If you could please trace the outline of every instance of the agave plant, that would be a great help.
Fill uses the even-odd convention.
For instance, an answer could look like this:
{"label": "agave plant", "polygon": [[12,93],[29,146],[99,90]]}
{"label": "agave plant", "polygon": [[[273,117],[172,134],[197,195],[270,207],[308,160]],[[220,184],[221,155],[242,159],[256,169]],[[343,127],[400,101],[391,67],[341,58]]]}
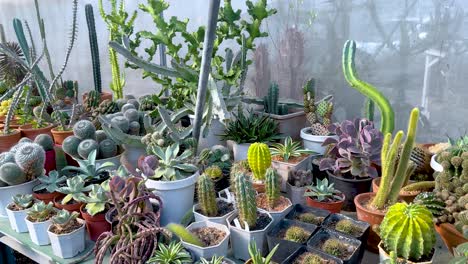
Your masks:
{"label": "agave plant", "polygon": [[217,257],[219,256],[214,255],[210,260],[208,260],[204,258],[200,258],[199,262],[196,263],[198,264],[222,264],[223,262],[224,257],[222,256]]}
{"label": "agave plant", "polygon": [[325,178],[322,180],[317,179],[316,184],[317,185],[311,185],[306,187],[307,191],[303,194],[306,196],[310,197],[315,200],[321,202],[326,202],[339,201],[343,200],[342,193],[338,190],[334,188],[334,183],[329,184],[327,179]]}
{"label": "agave plant", "polygon": [[179,143],[175,143],[163,149],[158,146],[153,146],[151,149],[153,153],[158,159],[159,166],[154,170],[154,175],[145,175],[153,179],[159,180],[161,179],[165,181],[172,181],[182,179],[191,175],[195,173],[198,169],[198,167],[192,164],[187,163],[188,159],[192,156],[192,151],[187,149],[182,154],[178,155],[179,151]]}
{"label": "agave plant", "polygon": [[12,197],[13,203],[19,210],[24,210],[30,208],[33,204],[34,203],[33,196],[30,194],[18,194]]}
{"label": "agave plant", "polygon": [[58,192],[62,193],[67,195],[62,199],[62,204],[66,204],[72,200],[72,199],[79,202],[80,201],[84,200],[86,196],[85,196],[84,192],[86,192],[90,191],[91,187],[92,186],[89,186],[85,187],[85,182],[82,177],[78,176],[76,176],[69,179],[67,179],[67,185],[63,187],[58,188]]}
{"label": "agave plant", "polygon": [[380,165],[381,161],[381,151],[383,140],[383,135],[378,129],[374,128],[374,123],[366,119],[356,119],[353,121],[346,120],[339,124],[333,124],[329,126],[330,132],[337,135],[340,139],[330,138],[326,139],[323,145],[328,147],[323,159],[320,162],[320,170],[330,170],[333,174],[338,176],[364,178],[370,177],[374,178],[378,176],[378,172],[374,165]]}
{"label": "agave plant", "polygon": [[70,212],[64,209],[59,211],[56,215],[52,217],[52,220],[53,224],[58,232],[55,233],[61,233],[61,231],[66,229],[71,226],[77,221],[76,219],[78,218],[79,214],[78,212]]}
{"label": "agave plant", "polygon": [[43,222],[47,220],[52,216],[55,214],[54,208],[52,203],[50,201],[47,205],[42,201],[35,203],[28,212],[28,219],[33,222]]}
{"label": "agave plant", "polygon": [[37,185],[32,189],[36,192],[43,190],[45,190],[49,193],[52,193],[58,190],[60,184],[64,183],[68,177],[64,176],[59,177],[59,173],[57,171],[53,170],[54,171],[50,171],[48,176],[43,175],[38,177],[39,182],[41,183]]}
{"label": "agave plant", "polygon": [[97,184],[90,185],[90,191],[87,196],[81,198],[81,202],[86,203],[85,209],[89,214],[93,216],[99,213],[105,212],[108,209],[110,200],[108,196],[108,192],[110,191],[109,186],[109,181],[104,181],[101,185]]}
{"label": "agave plant", "polygon": [[300,156],[314,153],[314,152],[310,150],[306,150],[301,148],[301,143],[299,142],[294,142],[290,136],[289,136],[285,138],[284,144],[279,143],[275,143],[271,145],[270,150],[272,157],[280,157],[284,162],[288,162],[290,158],[295,157],[300,157]]}
{"label": "agave plant", "polygon": [[76,160],[80,167],[71,166],[67,166],[62,169],[62,171],[66,171],[77,172],[77,177],[78,176],[84,180],[90,180],[94,178],[98,178],[106,172],[111,169],[115,167],[115,164],[111,162],[106,162],[100,165],[96,165],[96,161],[97,151],[93,149],[90,153],[87,160]]}
{"label": "agave plant", "polygon": [[193,261],[190,255],[180,242],[172,241],[169,245],[165,245],[162,243],[159,244],[158,250],[156,250],[154,256],[149,259],[147,263],[168,264],[172,264],[176,263],[180,264],[185,263],[192,263]]}

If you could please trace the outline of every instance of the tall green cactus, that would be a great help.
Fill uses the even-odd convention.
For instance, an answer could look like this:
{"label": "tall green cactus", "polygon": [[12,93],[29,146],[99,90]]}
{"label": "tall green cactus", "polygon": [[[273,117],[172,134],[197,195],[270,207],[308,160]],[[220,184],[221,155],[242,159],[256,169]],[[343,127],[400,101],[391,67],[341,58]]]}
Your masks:
{"label": "tall green cactus", "polygon": [[415,165],[410,163],[410,157],[414,145],[416,134],[419,112],[419,108],[414,108],[411,112],[408,125],[407,137],[402,149],[401,153],[399,153],[400,143],[404,134],[404,131],[398,131],[392,143],[390,144],[392,137],[391,132],[385,135],[381,152],[382,176],[380,187],[372,203],[373,206],[378,209],[383,209],[386,205],[390,205],[396,203],[400,191],[409,176],[415,170]]}
{"label": "tall green cactus", "polygon": [[217,215],[218,211],[217,203],[216,198],[214,186],[213,182],[209,176],[203,173],[198,179],[197,188],[197,192],[200,208],[204,215],[209,217],[213,217]]}
{"label": "tall green cactus", "polygon": [[268,146],[264,143],[260,143],[256,142],[249,147],[247,155],[250,168],[253,174],[253,178],[257,180],[264,180],[266,171],[271,165],[271,154]]}
{"label": "tall green cactus", "polygon": [[393,133],[394,127],[394,112],[387,98],[378,90],[370,84],[360,80],[355,68],[355,64],[354,59],[355,57],[356,45],[355,41],[349,40],[345,43],[343,50],[343,54],[342,63],[344,76],[347,81],[351,86],[377,104],[380,110],[382,118],[381,125],[381,132],[384,134]]}
{"label": "tall green cactus", "polygon": [[274,208],[275,204],[279,198],[280,196],[280,177],[276,170],[271,167],[267,169],[265,177],[265,193],[267,197],[268,203],[269,208]]}
{"label": "tall green cactus", "polygon": [[101,75],[99,55],[99,51],[96,33],[95,25],[95,21],[94,17],[93,8],[91,4],[86,4],[85,7],[86,18],[89,36],[89,39],[91,54],[93,69],[94,84],[94,88],[98,93],[102,93],[102,88]]}
{"label": "tall green cactus", "polygon": [[234,182],[234,186],[236,203],[239,215],[238,217],[240,222],[241,227],[245,228],[245,223],[247,223],[250,230],[254,228],[256,224],[257,218],[257,210],[255,198],[255,192],[251,180],[246,174],[242,173],[238,173],[235,177]]}
{"label": "tall green cactus", "polygon": [[380,226],[380,235],[383,245],[387,252],[394,251],[398,257],[415,261],[420,259],[425,256],[429,256],[433,249],[436,241],[431,212],[428,209],[421,205],[416,204],[396,203],[389,208]]}
{"label": "tall green cactus", "polygon": [[264,110],[266,113],[275,114],[279,114],[278,102],[279,98],[279,87],[277,83],[272,82],[270,85],[267,96],[264,97]]}

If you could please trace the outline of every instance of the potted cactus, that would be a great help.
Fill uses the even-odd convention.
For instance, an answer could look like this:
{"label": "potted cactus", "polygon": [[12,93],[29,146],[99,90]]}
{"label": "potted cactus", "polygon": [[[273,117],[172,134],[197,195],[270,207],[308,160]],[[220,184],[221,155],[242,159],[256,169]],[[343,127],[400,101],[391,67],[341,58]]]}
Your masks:
{"label": "potted cactus", "polygon": [[[249,146],[247,154],[248,168],[239,167],[233,168],[234,174],[238,169],[243,170],[250,171],[251,173],[252,180],[255,190],[260,193],[265,191],[265,175],[267,170],[271,165],[271,154],[267,144],[263,143],[256,142]],[[243,165],[240,162],[239,165]]]}
{"label": "potted cactus", "polygon": [[292,208],[292,204],[290,200],[280,194],[280,177],[276,170],[272,168],[267,168],[265,175],[265,193],[261,193],[256,196],[256,201],[257,207],[269,212],[273,219],[273,227],[282,219],[287,215]]}
{"label": "potted cactus", "polygon": [[306,206],[300,204],[296,204],[294,207],[286,217],[286,219],[288,219],[300,222],[311,224],[318,226],[321,226],[324,221],[330,214],[331,213],[327,210]]}
{"label": "potted cactus", "polygon": [[33,187],[33,197],[38,200],[44,201],[46,203],[53,202],[54,198],[64,195],[57,191],[60,186],[64,184],[67,178],[66,176],[60,176],[57,171],[54,170],[50,172],[48,176],[42,175],[38,177],[40,183]]}
{"label": "potted cactus", "polygon": [[299,248],[285,260],[285,263],[317,263],[338,264],[342,264],[343,262],[342,260],[335,257],[331,255],[325,253],[319,250],[303,246]]}
{"label": "potted cactus", "polygon": [[65,259],[74,257],[85,250],[85,225],[83,219],[78,219],[79,213],[75,212],[70,212],[65,210],[61,210],[56,215],[52,217],[52,223],[47,230],[53,252],[58,257]]}
{"label": "potted cactus", "polygon": [[271,166],[280,174],[281,178],[281,191],[285,193],[288,177],[290,171],[305,170],[309,169],[311,166],[310,154],[314,151],[302,149],[299,142],[294,142],[291,137],[287,136],[284,141],[284,144],[278,143],[273,143],[270,148],[272,158],[272,162]]}
{"label": "potted cactus", "polygon": [[326,97],[317,104],[315,97],[315,80],[311,78],[305,85],[303,89],[304,97],[304,110],[307,119],[312,126],[301,129],[300,136],[303,140],[303,144],[305,149],[311,150],[319,154],[323,154],[325,151],[325,147],[321,145],[329,138],[337,138],[326,128],[333,123],[331,121],[334,106],[332,102],[333,97],[331,96]]}
{"label": "potted cactus", "polygon": [[245,260],[249,259],[249,252],[245,245],[249,243],[250,241],[255,240],[256,246],[260,249],[260,253],[262,256],[264,252],[265,236],[266,233],[272,225],[273,219],[269,213],[260,209],[257,209],[255,201],[255,192],[250,177],[243,173],[238,173],[233,182],[233,187],[235,194],[237,212],[236,212],[228,217],[227,221],[231,234],[231,243],[233,250],[234,257],[238,259]]}
{"label": "potted cactus", "polygon": [[81,215],[85,221],[89,236],[92,241],[96,241],[101,234],[105,232],[110,231],[111,227],[110,223],[106,221],[105,217],[106,213],[111,209],[110,200],[108,196],[109,188],[107,180],[100,185],[94,184],[90,186],[91,188],[90,192],[84,197],[80,197],[82,202],[87,204],[85,205],[83,204],[80,209]]}
{"label": "potted cactus", "polygon": [[308,186],[307,190],[304,194],[308,206],[327,210],[333,213],[339,213],[343,205],[345,199],[345,195],[340,191],[334,188],[334,184],[332,183],[329,184],[326,178],[322,180],[317,179],[315,185]]}
{"label": "potted cactus", "polygon": [[304,194],[307,186],[312,184],[313,179],[312,170],[289,170],[288,180],[286,183],[286,189],[287,195],[293,204],[305,204],[305,198]]}
{"label": "potted cactus", "polygon": [[44,174],[45,153],[42,147],[34,143],[20,142],[8,151],[0,154],[0,216],[7,217],[5,207],[11,203],[13,195],[20,194],[32,194],[32,189],[38,182],[37,177],[38,177]]}
{"label": "potted cactus", "polygon": [[47,134],[51,136],[52,136],[51,129],[55,126],[52,124],[50,124],[42,122],[34,122],[36,123],[22,125],[18,128],[21,132],[22,137],[26,137],[32,140],[34,140],[38,135],[43,134]]}
{"label": "potted cactus", "polygon": [[267,237],[268,247],[272,249],[281,242],[282,244],[282,250],[293,252],[302,245],[305,245],[308,240],[316,230],[317,226],[313,224],[310,224],[287,219],[283,219],[267,233]]}
{"label": "potted cactus", "polygon": [[9,204],[6,208],[7,215],[12,229],[19,233],[29,232],[25,220],[28,210],[33,206],[34,202],[32,195],[28,194],[21,194],[13,196],[13,202]]}
{"label": "potted cactus", "polygon": [[47,174],[51,171],[56,170],[56,155],[54,147],[54,142],[52,138],[49,134],[40,134],[35,137],[35,138],[33,142],[43,147],[43,148],[45,152],[45,161],[44,168]]}
{"label": "potted cactus", "polygon": [[[210,176],[214,182],[215,186],[215,190],[218,192],[228,187],[229,183],[228,178],[232,164],[231,157],[229,150],[225,147],[221,145],[216,145],[212,147],[204,149],[200,152],[198,159],[198,164],[205,168],[204,171],[206,173]],[[219,170],[222,170],[220,175]],[[213,169],[207,169],[211,167]]]}
{"label": "potted cactus", "polygon": [[[153,256],[146,262],[148,263],[154,264],[165,263],[193,263],[194,261],[190,253],[184,247],[180,241],[172,241],[168,244],[158,243],[158,248],[154,252]],[[208,264],[206,263],[201,261],[201,264]],[[217,264],[222,264],[220,263],[214,263]]]}
{"label": "potted cactus", "polygon": [[31,239],[34,243],[40,246],[50,244],[49,235],[48,237],[47,231],[52,222],[51,218],[56,214],[55,210],[52,203],[45,204],[45,203],[41,201],[34,204],[27,213],[27,217],[25,219]]}
{"label": "potted cactus", "polygon": [[60,121],[57,126],[52,128],[51,131],[55,144],[62,145],[65,139],[70,136],[74,136],[73,130],[74,124],[81,118],[80,114],[84,111],[82,104],[73,104],[72,106],[70,115],[60,112],[54,112],[52,117],[59,119]]}
{"label": "potted cactus", "polygon": [[83,179],[86,183],[86,185],[95,184],[99,184],[103,182],[108,179],[109,179],[111,170],[115,169],[115,165],[111,162],[98,163],[95,158],[97,151],[93,150],[89,155],[87,160],[77,160],[79,164],[79,167],[71,166],[67,166],[62,169],[63,172],[75,173],[73,174]]}
{"label": "potted cactus", "polygon": [[221,198],[216,198],[216,194],[213,182],[210,177],[206,174],[202,174],[198,179],[197,186],[197,190],[198,204],[193,205],[193,213],[197,222],[204,221],[208,221],[216,223],[221,224],[227,225],[226,220],[228,216],[234,212],[234,205],[226,200]]}
{"label": "potted cactus", "polygon": [[327,229],[321,229],[313,235],[311,239],[307,242],[307,246],[310,248],[316,249],[340,259],[345,263],[361,263],[360,254],[361,242],[358,240]]}
{"label": "potted cactus", "polygon": [[435,232],[432,220],[432,214],[428,209],[421,205],[416,204],[396,203],[388,208],[388,210],[379,228],[379,234],[382,240],[379,245],[380,262],[384,262],[390,259],[390,253],[393,252],[400,261],[407,261],[404,263],[431,263],[434,255],[435,249],[434,250],[436,240],[435,236]]}
{"label": "potted cactus", "polygon": [[75,176],[66,180],[66,186],[60,187],[56,190],[59,192],[66,195],[62,198],[56,197],[54,200],[54,206],[59,209],[63,209],[67,210],[71,212],[80,212],[80,209],[83,204],[82,202],[85,198],[84,192],[87,192],[91,190],[91,186],[85,186],[85,182],[83,178],[79,176]]}

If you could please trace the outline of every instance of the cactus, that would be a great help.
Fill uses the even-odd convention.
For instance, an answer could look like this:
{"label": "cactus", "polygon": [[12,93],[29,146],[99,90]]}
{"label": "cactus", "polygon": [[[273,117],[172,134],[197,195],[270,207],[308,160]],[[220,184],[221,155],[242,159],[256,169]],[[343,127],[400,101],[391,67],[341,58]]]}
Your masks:
{"label": "cactus", "polygon": [[119,128],[122,132],[127,133],[129,129],[129,120],[122,116],[117,116],[113,118],[112,117],[111,123],[115,126]]}
{"label": "cactus", "polygon": [[316,135],[325,136],[329,134],[328,127],[331,123],[331,119],[333,112],[334,105],[331,101],[332,97],[330,96],[325,98],[317,104],[315,97],[315,79],[311,79],[306,82],[303,88],[304,100],[304,110],[307,120],[311,123],[310,131],[312,135]]}
{"label": "cactus", "polygon": [[118,151],[118,147],[116,143],[110,139],[104,139],[104,140],[100,142],[98,147],[101,159],[105,159],[113,157],[117,155]]}
{"label": "cactus", "polygon": [[77,81],[67,80],[65,81],[63,81],[61,87],[60,87],[57,89],[56,89],[55,93],[58,98],[62,100],[68,97],[69,98],[76,98],[78,91],[78,83]]}
{"label": "cactus", "polygon": [[[138,110],[140,106],[140,104],[138,100],[132,95],[131,96],[134,98],[132,98],[128,99],[127,103],[132,104],[134,105],[136,110]],[[127,96],[126,97],[130,96],[131,95],[125,95]]]}
{"label": "cactus", "polygon": [[96,141],[99,143],[106,139],[107,139],[107,133],[106,135],[105,131],[101,130],[97,130],[95,134],[96,138]]}
{"label": "cactus", "polygon": [[221,178],[223,175],[223,173],[220,167],[216,165],[213,165],[208,167],[204,170],[204,174],[205,174],[211,178],[213,180],[215,180]]}
{"label": "cactus", "polygon": [[343,258],[343,256],[349,252],[348,247],[348,246],[343,244],[340,240],[333,238],[329,239],[327,239],[323,244],[321,248],[324,252],[337,257],[339,258]]}
{"label": "cactus", "polygon": [[421,182],[417,182],[409,184],[405,186],[401,189],[404,192],[413,192],[417,191],[422,192],[427,191],[431,191],[434,189],[435,185],[435,181],[419,181]]}
{"label": "cactus", "polygon": [[124,117],[130,122],[134,122],[134,121],[138,122],[139,118],[139,114],[137,110],[135,109],[127,109],[124,113]]}
{"label": "cactus", "polygon": [[71,156],[76,158],[79,157],[78,151],[78,147],[81,142],[81,139],[80,139],[75,136],[68,136],[62,143],[62,148],[65,153]]}
{"label": "cactus", "polygon": [[279,114],[278,104],[279,96],[279,88],[277,83],[272,82],[269,88],[268,93],[264,98],[264,110],[266,113],[275,114]]}
{"label": "cactus", "polygon": [[99,94],[96,90],[93,90],[89,91],[84,102],[83,102],[85,110],[89,112],[92,112],[92,110],[98,107],[100,103],[101,96],[100,92]]}
{"label": "cactus", "polygon": [[269,148],[265,143],[254,143],[249,147],[247,155],[249,167],[253,174],[253,178],[256,180],[265,180],[265,175],[267,168],[271,166],[271,156]]}
{"label": "cactus", "polygon": [[347,81],[351,86],[377,104],[380,110],[382,119],[381,122],[381,132],[384,134],[393,133],[394,127],[394,112],[387,98],[378,90],[370,84],[360,80],[355,68],[355,63],[354,61],[356,48],[356,44],[353,40],[349,40],[344,44],[343,53],[343,58],[342,63],[344,76]]}
{"label": "cactus", "polygon": [[93,123],[87,120],[79,120],[73,127],[73,132],[75,136],[81,140],[90,139],[95,139],[95,135],[96,129]]}
{"label": "cactus", "polygon": [[382,240],[383,246],[388,252],[394,251],[397,256],[405,259],[418,260],[425,256],[429,256],[433,249],[436,241],[431,212],[423,206],[416,204],[396,203],[389,208],[380,226],[380,236]]}
{"label": "cactus", "polygon": [[94,150],[98,151],[99,147],[99,145],[95,140],[91,139],[87,139],[82,141],[81,142],[78,146],[78,150],[77,150],[80,157],[84,159],[88,159],[89,154]]}
{"label": "cactus", "polygon": [[39,145],[34,143],[25,143],[21,144],[15,154],[15,159],[16,163],[26,175],[28,180],[30,180],[42,175],[44,171],[45,157],[45,152],[43,148]]}
{"label": "cactus", "polygon": [[302,244],[303,243],[305,243],[310,236],[312,234],[303,228],[298,226],[290,226],[286,231],[284,237],[284,239],[290,241]]}
{"label": "cactus", "polygon": [[101,73],[100,66],[99,55],[99,51],[96,33],[95,22],[94,17],[93,8],[91,4],[85,4],[85,11],[88,30],[91,55],[93,68],[94,88],[98,93],[102,93]]}
{"label": "cactus", "polygon": [[94,109],[93,114],[92,113],[93,118],[97,118],[97,116],[102,115],[112,114],[118,112],[119,110],[117,103],[109,99],[105,99],[107,100],[102,101],[97,108]]}
{"label": "cactus", "polygon": [[265,174],[265,193],[268,201],[268,205],[270,209],[274,208],[275,204],[278,200],[280,196],[280,177],[276,170],[272,168],[268,168]]}
{"label": "cactus", "polygon": [[23,171],[16,163],[8,162],[0,166],[0,180],[1,182],[7,184],[5,185],[11,186],[21,184],[27,181],[27,177],[26,175]]}
{"label": "cactus", "polygon": [[16,155],[12,152],[8,151],[6,152],[0,153],[0,165],[3,165],[4,163],[11,162],[15,163],[15,159],[14,155]]}
{"label": "cactus", "polygon": [[130,121],[128,133],[131,135],[136,135],[137,137],[140,133],[140,130],[141,126],[139,122],[135,121],[131,122]]}
{"label": "cactus", "polygon": [[329,261],[325,259],[318,255],[311,253],[307,252],[303,254],[302,260],[301,264],[317,264],[328,263]]}
{"label": "cactus", "polygon": [[121,112],[125,113],[126,111],[130,109],[135,109],[136,111],[136,109],[135,105],[131,104],[127,102],[127,103],[122,106],[121,111]]}
{"label": "cactus", "polygon": [[434,193],[430,192],[424,192],[417,195],[414,200],[414,203],[418,204],[423,205],[431,212],[434,217],[440,216],[445,208],[445,203],[437,198]]}
{"label": "cactus", "polygon": [[352,236],[357,236],[363,232],[362,228],[355,224],[352,220],[348,219],[343,219],[339,221],[338,221],[335,226],[335,230],[345,233]]}
{"label": "cactus", "polygon": [[117,105],[119,108],[120,111],[124,105],[127,104],[127,100],[122,98],[116,100]]}
{"label": "cactus", "polygon": [[312,224],[319,225],[324,221],[324,217],[318,216],[312,213],[303,213],[299,215],[298,214],[297,218],[299,221]]}
{"label": "cactus", "polygon": [[257,209],[256,205],[255,192],[251,181],[248,176],[242,173],[238,173],[235,178],[234,187],[236,203],[238,211],[238,216],[240,224],[242,228],[246,228],[245,225],[246,223],[251,231],[255,227],[257,220]]}
{"label": "cactus", "polygon": [[49,134],[41,134],[37,136],[36,137],[33,142],[41,146],[44,150],[45,151],[50,151],[54,149],[54,142],[52,138]]}
{"label": "cactus", "polygon": [[197,185],[197,192],[200,208],[203,214],[208,217],[212,217],[217,216],[218,210],[215,192],[214,185],[209,175],[204,174],[199,177]]}
{"label": "cactus", "polygon": [[399,158],[397,161],[400,143],[403,136],[403,131],[398,131],[391,145],[390,144],[392,137],[391,133],[387,133],[384,139],[381,153],[382,175],[380,186],[376,195],[372,202],[372,206],[378,209],[383,209],[385,206],[394,204],[397,201],[399,193],[402,187],[414,170],[414,163],[410,162],[410,157],[414,144],[419,114],[419,110],[415,107],[411,112],[408,125],[407,137]]}

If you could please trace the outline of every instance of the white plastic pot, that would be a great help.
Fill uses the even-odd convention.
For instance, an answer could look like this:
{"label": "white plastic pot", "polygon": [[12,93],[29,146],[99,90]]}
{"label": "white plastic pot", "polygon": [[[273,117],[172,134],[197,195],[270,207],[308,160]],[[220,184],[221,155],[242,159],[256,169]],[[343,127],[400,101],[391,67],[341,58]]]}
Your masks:
{"label": "white plastic pot", "polygon": [[311,155],[308,156],[301,161],[300,162],[295,164],[279,161],[272,160],[271,167],[275,169],[281,177],[281,184],[280,188],[282,192],[286,192],[286,184],[289,176],[289,172],[292,170],[307,170],[310,166],[311,168]]}
{"label": "white plastic pot", "polygon": [[50,219],[46,221],[42,222],[32,222],[25,218],[26,223],[29,231],[30,237],[33,242],[34,243],[40,246],[46,245],[50,245],[50,240],[48,234],[48,229],[52,222],[52,220]]}
{"label": "white plastic pot", "polygon": [[[379,253],[379,258],[380,262],[378,263],[387,263],[391,259],[389,254],[382,248],[382,243],[381,241],[378,245]],[[434,252],[430,261],[419,262],[415,262],[408,260],[407,260],[401,263],[414,264],[432,264],[433,262],[434,257],[435,253],[435,249]],[[399,261],[398,263],[400,263]]]}
{"label": "white plastic pot", "polygon": [[[198,203],[193,206],[193,212],[195,219],[196,222],[207,221],[224,225],[227,225],[226,221],[227,217],[234,213],[235,210],[232,211],[222,216],[216,217],[209,217],[197,212],[197,211],[199,208],[200,207]],[[221,198],[216,198],[216,201],[224,200],[226,203],[230,203],[227,199]]]}
{"label": "white plastic pot", "polygon": [[28,232],[28,228],[25,219],[29,210],[29,208],[24,210],[19,211],[15,211],[11,210],[7,207],[5,207],[9,220],[12,229],[19,233],[23,233]]}
{"label": "white plastic pot", "polygon": [[[98,159],[95,161],[96,165],[96,167],[100,166],[105,163],[107,162],[111,162],[115,165],[107,170],[110,170],[108,171],[117,170],[121,164],[121,158],[123,154],[124,156],[126,151],[121,151],[120,154],[116,155],[116,156],[105,159]],[[79,159],[73,158],[78,161]]]}
{"label": "white plastic pot", "polygon": [[5,209],[7,205],[9,205],[12,201],[12,197],[18,194],[32,194],[33,192],[32,190],[34,186],[38,184],[38,180],[34,178],[34,180],[21,184],[17,185],[4,187],[0,187],[0,217],[7,217],[7,213]]}
{"label": "white plastic pot", "polygon": [[138,164],[138,160],[142,155],[146,156],[146,147],[144,146],[139,146],[137,147],[130,145],[123,144],[122,147],[126,150],[122,153],[121,158],[122,162],[130,164],[136,167],[136,164]]}
{"label": "white plastic pot", "polygon": [[284,219],[287,214],[292,210],[293,206],[293,205],[289,199],[287,197],[286,199],[288,200],[289,204],[290,205],[281,211],[267,211],[271,216],[273,219],[272,227],[273,226],[274,226],[278,223],[283,219]]}
{"label": "white plastic pot", "polygon": [[269,213],[265,211],[259,209],[259,211],[268,215],[272,220],[264,229],[252,231],[246,231],[235,226],[231,225],[231,222],[239,216],[237,212],[229,216],[227,219],[228,226],[231,233],[231,244],[233,251],[234,258],[244,260],[248,260],[250,257],[248,250],[249,242],[254,240],[258,250],[260,251],[261,255],[265,255],[267,246],[266,243],[266,234],[273,225],[273,219]]}
{"label": "white plastic pot", "polygon": [[306,190],[306,187],[298,187],[291,185],[288,181],[286,184],[286,189],[287,195],[293,205],[298,204],[305,204],[305,199],[304,194]]}
{"label": "white plastic pot", "polygon": [[164,226],[170,223],[179,223],[188,211],[192,210],[195,187],[195,184],[199,176],[199,172],[198,171],[191,176],[181,180],[173,181],[159,181],[148,179],[145,184],[148,188],[153,189],[153,192],[160,197],[163,203],[161,214],[161,225]]}
{"label": "white plastic pot", "polygon": [[213,227],[220,230],[224,231],[226,235],[222,241],[218,244],[213,246],[207,247],[201,247],[182,241],[185,248],[192,252],[197,261],[201,258],[210,259],[214,256],[226,256],[228,252],[228,244],[230,235],[230,231],[226,226],[222,224],[205,221],[198,221],[189,225],[187,228],[189,231],[197,228],[206,227]]}
{"label": "white plastic pot", "polygon": [[[225,126],[216,118],[215,117],[212,121],[207,134],[206,136],[201,135],[199,142],[198,150],[200,151],[206,148],[210,148],[215,145],[221,145],[225,146],[226,142],[222,139],[221,135],[225,133]],[[190,120],[193,125],[194,119],[194,115],[189,115]]]}
{"label": "white plastic pot", "polygon": [[239,161],[248,159],[247,158],[247,154],[249,146],[250,148],[251,143],[245,143],[239,144],[235,142],[233,144],[233,151],[234,161]]}
{"label": "white plastic pot", "polygon": [[430,165],[433,170],[437,172],[442,172],[443,170],[443,169],[442,165],[438,162],[437,163],[436,157],[437,159],[437,155],[433,155],[431,158]]}
{"label": "white plastic pot", "polygon": [[47,230],[48,235],[51,243],[52,249],[54,254],[59,257],[65,259],[74,257],[85,250],[85,222],[80,219],[76,219],[83,225],[79,228],[70,233],[66,234],[56,234]]}
{"label": "white plastic pot", "polygon": [[333,138],[337,139],[339,138],[335,135],[329,136],[318,136],[310,134],[310,129],[311,128],[308,127],[301,129],[300,136],[303,140],[303,144],[305,149],[311,150],[317,153],[318,154],[324,154],[326,147],[322,146],[323,142],[328,138]]}

